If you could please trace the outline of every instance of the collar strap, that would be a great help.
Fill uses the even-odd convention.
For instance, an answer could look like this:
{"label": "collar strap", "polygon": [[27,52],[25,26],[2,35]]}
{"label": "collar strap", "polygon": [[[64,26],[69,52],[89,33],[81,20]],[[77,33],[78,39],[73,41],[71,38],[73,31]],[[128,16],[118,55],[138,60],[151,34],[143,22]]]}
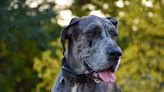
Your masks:
{"label": "collar strap", "polygon": [[62,73],[63,77],[64,77],[71,81],[76,82],[85,82],[87,78],[87,75],[85,74],[76,74],[69,66],[66,62],[66,60],[64,57],[62,60],[62,67],[63,65],[62,69]]}

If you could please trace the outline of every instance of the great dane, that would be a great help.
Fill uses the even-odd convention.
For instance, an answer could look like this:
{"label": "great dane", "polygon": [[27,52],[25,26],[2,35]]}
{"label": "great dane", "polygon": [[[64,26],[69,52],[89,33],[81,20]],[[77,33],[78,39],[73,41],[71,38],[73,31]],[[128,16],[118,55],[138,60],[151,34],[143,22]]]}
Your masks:
{"label": "great dane", "polygon": [[[120,90],[116,84],[115,81],[115,77],[113,73],[116,71],[119,65],[122,52],[120,48],[117,44],[117,42],[116,44],[118,31],[117,30],[117,23],[116,19],[109,17],[102,18],[92,15],[81,18],[73,18],[68,26],[66,26],[63,30],[61,34],[61,42],[63,47],[63,51],[64,57],[62,61],[62,68],[54,85],[51,92],[120,92]],[[67,39],[67,45],[66,43],[65,45],[66,41]]]}

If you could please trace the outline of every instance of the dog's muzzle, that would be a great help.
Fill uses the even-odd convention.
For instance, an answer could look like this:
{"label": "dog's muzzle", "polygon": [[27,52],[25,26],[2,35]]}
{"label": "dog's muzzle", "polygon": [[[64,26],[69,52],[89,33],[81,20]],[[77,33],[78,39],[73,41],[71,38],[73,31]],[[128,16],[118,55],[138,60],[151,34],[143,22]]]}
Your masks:
{"label": "dog's muzzle", "polygon": [[92,73],[92,77],[94,77],[92,79],[97,83],[98,83],[102,81],[106,83],[114,83],[115,81],[115,77],[113,73],[114,73],[117,68],[119,64],[120,56],[121,58],[122,53],[121,49],[118,47],[114,47],[112,48],[108,48],[107,51],[108,58],[107,59],[109,63],[109,67],[106,69],[98,71],[93,71],[85,62],[84,64],[89,73]]}

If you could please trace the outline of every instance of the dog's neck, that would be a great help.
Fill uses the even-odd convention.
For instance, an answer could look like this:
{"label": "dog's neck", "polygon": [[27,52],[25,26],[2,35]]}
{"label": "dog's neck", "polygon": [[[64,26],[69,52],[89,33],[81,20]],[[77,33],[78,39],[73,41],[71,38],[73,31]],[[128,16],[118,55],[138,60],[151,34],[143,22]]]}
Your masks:
{"label": "dog's neck", "polygon": [[62,76],[66,78],[71,81],[76,82],[85,82],[88,77],[89,79],[89,76],[85,74],[76,74],[70,67],[67,63],[66,60],[65,56],[62,60]]}

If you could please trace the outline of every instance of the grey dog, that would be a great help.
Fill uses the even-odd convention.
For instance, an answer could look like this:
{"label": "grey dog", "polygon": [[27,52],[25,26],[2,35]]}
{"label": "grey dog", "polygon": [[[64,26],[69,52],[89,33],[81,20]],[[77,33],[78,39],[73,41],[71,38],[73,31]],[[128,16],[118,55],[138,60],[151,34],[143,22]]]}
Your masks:
{"label": "grey dog", "polygon": [[[120,92],[120,88],[116,85],[115,81],[115,77],[113,73],[116,71],[119,65],[122,52],[120,48],[117,44],[117,42],[116,44],[118,31],[117,30],[117,20],[113,18],[109,17],[102,18],[92,15],[81,18],[73,18],[68,26],[66,26],[63,30],[61,34],[61,42],[63,47],[63,51],[64,57],[62,61],[63,66],[54,85],[52,89],[52,92]],[[68,43],[66,46],[66,39]]]}

